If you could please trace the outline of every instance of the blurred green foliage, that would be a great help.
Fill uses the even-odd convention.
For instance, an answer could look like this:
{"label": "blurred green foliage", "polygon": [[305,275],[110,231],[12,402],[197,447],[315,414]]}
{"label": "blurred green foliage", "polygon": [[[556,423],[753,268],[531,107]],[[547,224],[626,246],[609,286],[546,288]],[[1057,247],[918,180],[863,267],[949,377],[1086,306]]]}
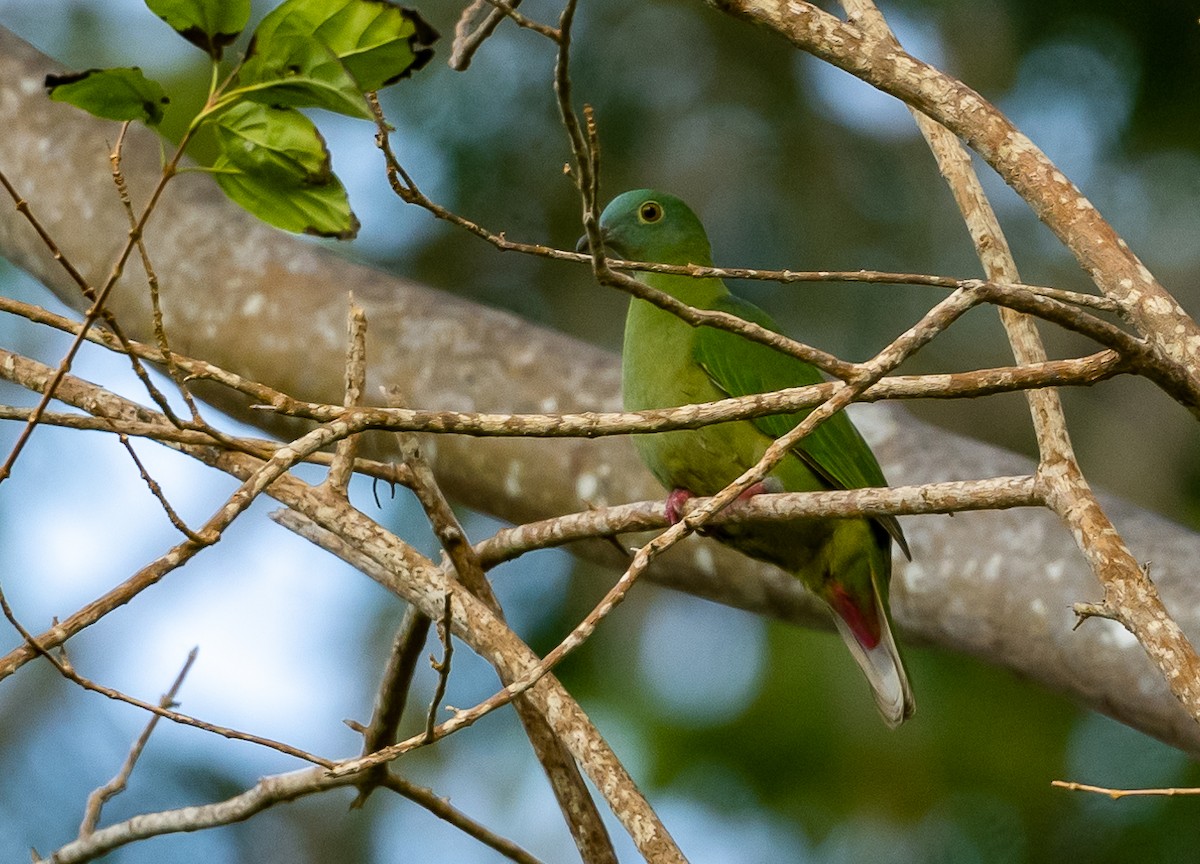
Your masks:
{"label": "blurred green foliage", "polygon": [[[1179,753],[976,661],[920,647],[908,651],[920,709],[912,723],[889,735],[832,634],[802,632],[650,588],[640,590],[561,672],[665,813],[694,861],[940,862],[1187,861],[1200,843],[1200,802],[1190,798],[1113,801],[1049,788],[1053,778],[1129,786],[1200,784],[1200,772]],[[581,3],[574,60],[575,96],[595,106],[600,127],[605,197],[642,184],[674,190],[702,214],[721,264],[802,269],[880,269],[976,276],[980,267],[927,149],[902,112],[772,37],[691,1]],[[904,42],[998,103],[1077,182],[1189,311],[1200,312],[1200,92],[1200,31],[1195,4],[1006,0],[905,0],[882,4]],[[419,185],[436,200],[507,236],[569,247],[579,233],[577,200],[561,169],[570,156],[549,89],[553,55],[545,40],[505,25],[462,75],[444,67],[447,44],[420,78],[385,98],[398,154]],[[616,349],[625,300],[597,288],[583,268],[505,254],[389,200],[369,126],[349,124],[330,144],[365,230],[352,255]],[[1120,381],[1065,395],[1068,415],[1084,469],[1095,484],[1200,527],[1200,454],[1190,416],[1141,381]],[[434,820],[418,812],[408,833],[381,827],[398,808],[375,797],[365,813],[345,814],[339,801],[310,802],[225,831],[219,839],[174,838],[151,848],[189,860],[210,847],[224,860],[423,860],[408,847]],[[914,320],[939,295],[913,287],[746,284],[741,288],[800,338],[852,358],[866,357]],[[589,607],[612,576],[583,565],[548,589],[538,560],[499,576],[499,590],[533,646],[544,651]],[[1085,275],[1015,197],[988,180],[1026,281],[1087,290]],[[488,754],[500,802],[518,797],[504,748],[466,740],[411,759],[402,769],[486,813],[509,814],[503,803],[484,803],[482,775],[449,775],[458,753]],[[915,413],[966,433],[1031,453],[1032,436],[1020,396],[913,407]],[[1008,349],[992,311],[973,312],[906,367],[914,372],[1005,364]],[[192,776],[169,800],[131,795],[117,814],[228,795],[246,780],[243,764],[209,765],[180,753],[148,764],[149,778]],[[69,64],[88,51],[89,64],[128,62],[108,10],[67,2],[51,51]],[[43,754],[17,720],[34,706],[52,715],[66,688],[41,674],[21,677],[0,702],[3,758],[10,768]],[[370,660],[354,671],[367,704],[379,653],[399,613],[388,606],[356,636]],[[157,61],[176,98],[164,125],[188,111],[185,81],[202,93],[203,71],[180,53]],[[651,675],[664,646],[743,663],[704,665],[672,682]],[[462,3],[427,0],[420,13],[448,36]],[[442,832],[435,846],[446,860],[496,860]],[[131,723],[92,733],[110,744],[105,763],[116,766]],[[523,756],[509,718],[479,727],[508,742]],[[71,813],[82,798],[74,786],[42,808]],[[521,11],[545,21],[558,14],[550,0],[527,0]],[[1054,354],[1079,351],[1080,342],[1043,329]],[[287,848],[268,848],[267,837],[290,836]]]}

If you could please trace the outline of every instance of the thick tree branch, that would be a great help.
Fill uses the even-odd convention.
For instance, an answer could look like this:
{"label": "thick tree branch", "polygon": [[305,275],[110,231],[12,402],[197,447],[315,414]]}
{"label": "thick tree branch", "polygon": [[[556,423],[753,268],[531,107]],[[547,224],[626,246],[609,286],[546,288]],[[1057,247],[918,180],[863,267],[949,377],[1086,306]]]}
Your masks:
{"label": "thick tree branch", "polygon": [[[407,405],[495,413],[618,410],[618,366],[614,355],[501,313],[353,264],[256,223],[226,203],[206,178],[188,175],[174,180],[149,234],[173,347],[313,403],[338,404],[342,393],[344,297],[348,289],[367,310],[378,351],[372,358],[366,393],[403,383]],[[1052,514],[1023,510],[908,519],[904,525],[917,560],[899,568],[893,583],[893,610],[906,639],[966,652],[1020,673],[1192,752],[1200,753],[1200,735],[1137,645],[1114,622],[1098,621],[1072,633],[1072,605],[1095,588],[1070,536]],[[107,145],[114,127],[44,98],[41,79],[56,66],[10,34],[0,32],[0,115],[7,133],[0,168],[21,182],[56,238],[88,278],[104,274],[121,241],[112,228],[126,223],[108,180]],[[486,440],[446,434],[424,445],[440,483],[452,499],[520,524],[578,510],[584,505],[656,499],[662,494],[625,440]],[[901,411],[877,407],[855,415],[894,483],[906,484],[1033,473],[1029,461],[919,423]],[[792,578],[708,542],[691,540],[656,564],[650,575],[661,583],[786,620],[813,624],[823,618]],[[1198,537],[1159,517],[1118,502],[1103,503],[1139,555],[1154,562],[1155,584],[1187,633],[1200,633],[1200,586],[1194,578]],[[0,251],[70,301],[78,292],[19,213],[0,211]],[[135,198],[151,187],[160,170],[154,136],[132,129],[122,167]],[[111,301],[132,336],[152,340],[152,320],[144,283],[120,284]],[[275,433],[290,434],[298,421],[246,411],[247,399],[209,382],[195,382],[197,393]],[[363,451],[376,457],[392,455],[392,435],[369,434]],[[618,558],[607,542],[581,546],[582,553],[616,565]],[[564,243],[579,232],[564,228]]]}

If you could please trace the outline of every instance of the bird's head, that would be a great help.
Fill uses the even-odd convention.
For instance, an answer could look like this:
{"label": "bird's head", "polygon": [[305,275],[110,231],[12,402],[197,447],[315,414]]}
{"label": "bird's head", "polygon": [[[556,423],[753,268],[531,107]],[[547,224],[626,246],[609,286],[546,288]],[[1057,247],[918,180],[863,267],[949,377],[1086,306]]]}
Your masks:
{"label": "bird's head", "polygon": [[[607,250],[625,260],[673,264],[692,264],[711,267],[711,250],[703,225],[690,208],[681,199],[669,194],[647,188],[622,193],[610,202],[600,217],[601,234]],[[585,236],[577,247],[586,252],[587,245]]]}

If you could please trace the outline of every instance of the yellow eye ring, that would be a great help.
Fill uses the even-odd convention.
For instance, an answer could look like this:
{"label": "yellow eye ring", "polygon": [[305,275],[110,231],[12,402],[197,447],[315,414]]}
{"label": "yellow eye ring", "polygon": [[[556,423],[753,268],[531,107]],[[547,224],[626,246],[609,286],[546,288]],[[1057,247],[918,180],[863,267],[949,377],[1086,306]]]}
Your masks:
{"label": "yellow eye ring", "polygon": [[662,205],[656,201],[650,200],[642,203],[638,209],[638,217],[641,222],[647,224],[652,224],[658,222],[663,218],[664,212]]}

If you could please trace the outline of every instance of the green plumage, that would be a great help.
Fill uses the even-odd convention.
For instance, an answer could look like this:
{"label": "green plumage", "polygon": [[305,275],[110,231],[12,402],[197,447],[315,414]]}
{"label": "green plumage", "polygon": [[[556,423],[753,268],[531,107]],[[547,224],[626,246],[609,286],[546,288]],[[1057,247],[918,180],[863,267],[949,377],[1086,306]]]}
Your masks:
{"label": "green plumage", "polygon": [[[795,574],[809,589],[829,605],[843,637],[871,684],[880,710],[889,725],[897,725],[912,713],[914,700],[891,632],[887,609],[892,537],[908,552],[896,518],[878,519],[810,519],[721,530],[717,537],[745,553],[773,563]],[[622,359],[623,396],[627,411],[671,407],[822,382],[821,373],[809,364],[727,331],[691,325],[645,301],[633,298],[628,313]],[[759,460],[771,442],[793,428],[808,412],[711,425],[703,428],[634,436],[635,444],[645,463],[666,488],[701,496],[716,494]],[[606,247],[626,260],[711,266],[711,251],[702,225],[689,208],[676,197],[651,190],[632,190],[611,201],[600,219]],[[791,492],[887,485],[873,453],[843,411],[803,438],[769,475],[768,487]],[[777,331],[766,313],[730,293],[722,280],[638,272],[638,279],[696,308],[725,311]]]}

